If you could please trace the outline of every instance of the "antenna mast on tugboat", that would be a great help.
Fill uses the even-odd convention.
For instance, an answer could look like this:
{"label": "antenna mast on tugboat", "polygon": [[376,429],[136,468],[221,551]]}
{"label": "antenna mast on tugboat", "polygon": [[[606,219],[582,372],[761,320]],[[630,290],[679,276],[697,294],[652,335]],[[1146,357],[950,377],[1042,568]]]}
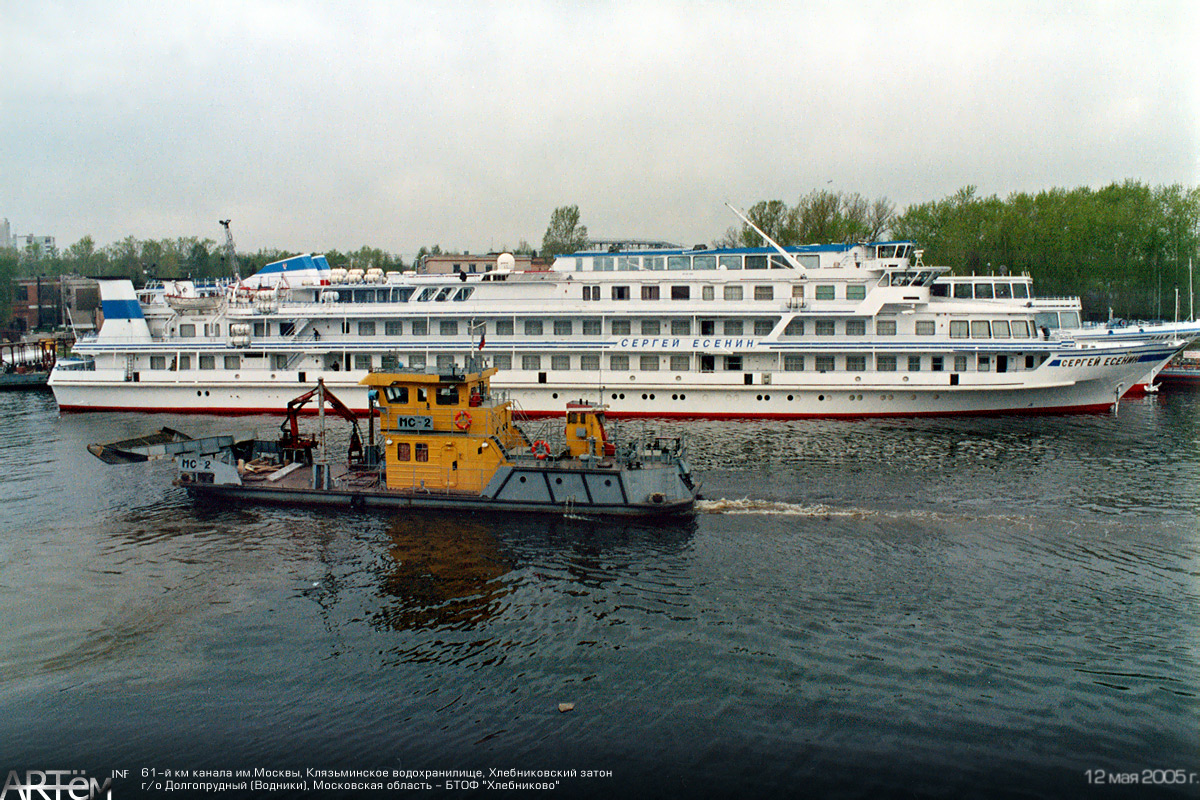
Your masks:
{"label": "antenna mast on tugboat", "polygon": [[776,250],[796,269],[801,272],[806,272],[805,268],[799,263],[797,259],[763,231],[746,216],[731,204],[726,201],[726,206],[732,210],[743,222],[755,231],[768,243]]}
{"label": "antenna mast on tugboat", "polygon": [[219,224],[224,228],[226,242],[225,240],[226,257],[235,279],[240,282],[240,276],[237,262],[235,246],[230,227],[231,219],[219,220]]}

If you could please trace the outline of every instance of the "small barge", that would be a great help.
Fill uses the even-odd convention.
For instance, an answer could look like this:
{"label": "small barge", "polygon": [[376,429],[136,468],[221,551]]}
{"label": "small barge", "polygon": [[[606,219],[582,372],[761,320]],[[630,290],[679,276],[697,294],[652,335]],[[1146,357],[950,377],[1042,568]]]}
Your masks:
{"label": "small barge", "polygon": [[1183,350],[1159,372],[1158,377],[1161,383],[1173,385],[1190,386],[1200,385],[1200,352],[1189,350]]}
{"label": "small barge", "polygon": [[49,375],[56,362],[58,343],[55,339],[44,339],[36,341],[18,342],[0,344],[0,390],[35,389],[47,388]]}
{"label": "small barge", "polygon": [[[611,441],[605,429],[604,406],[581,402],[567,404],[564,433],[532,440],[515,421],[512,401],[493,395],[489,379],[498,370],[490,368],[467,374],[369,373],[361,382],[369,387],[369,431],[364,444],[355,415],[322,384],[291,402],[279,438],[238,440],[228,435],[193,439],[169,429],[144,437],[88,448],[108,464],[174,457],[180,473],[174,482],[194,497],[356,508],[391,507],[597,514],[631,516],[680,514],[692,511],[699,489],[686,462],[683,439],[656,437]],[[346,461],[332,464],[327,457],[326,405],[352,425]],[[315,398],[321,426],[317,436],[301,435],[297,420],[302,406]]]}

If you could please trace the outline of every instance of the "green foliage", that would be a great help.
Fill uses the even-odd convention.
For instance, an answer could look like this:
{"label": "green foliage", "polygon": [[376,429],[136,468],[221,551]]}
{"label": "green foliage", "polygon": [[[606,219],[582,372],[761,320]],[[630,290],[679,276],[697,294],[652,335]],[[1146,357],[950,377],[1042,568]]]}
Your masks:
{"label": "green foliage", "polygon": [[552,213],[550,223],[544,235],[542,245],[542,257],[551,259],[560,254],[576,252],[586,248],[588,241],[588,229],[580,223],[580,213],[577,205],[557,207]]}
{"label": "green foliage", "polygon": [[358,250],[347,255],[348,267],[361,269],[365,271],[372,268],[376,268],[386,271],[400,271],[405,268],[401,258],[385,252],[377,248],[372,248],[365,245]]}
{"label": "green foliage", "polygon": [[[1115,315],[1133,318],[1173,318],[1176,287],[1184,304],[1188,295],[1188,258],[1195,255],[1200,241],[1200,189],[1176,185],[1153,188],[1131,180],[1102,188],[1052,189],[1035,194],[1017,193],[1006,198],[980,197],[975,186],[967,186],[945,199],[910,206],[898,215],[886,197],[871,202],[859,195],[816,190],[800,198],[793,208],[779,200],[759,201],[746,212],[749,219],[782,245],[880,240],[883,236],[913,241],[924,250],[924,263],[950,266],[957,273],[966,274],[1004,271],[1030,274],[1040,295],[1079,295],[1090,317],[1106,317],[1110,307]],[[748,226],[730,227],[714,246],[762,246],[761,237]]]}
{"label": "green foliage", "polygon": [[1174,186],[1154,188],[1130,180],[1094,191],[1089,188],[1046,190],[1035,195],[1017,193],[1005,200],[979,197],[971,185],[943,200],[911,206],[893,221],[894,236],[915,241],[925,251],[925,263],[946,265],[961,274],[1002,270],[1032,275],[1039,295],[1079,294],[1090,316],[1103,317],[1111,307],[1117,316],[1149,318],[1173,317],[1175,287],[1187,302],[1188,258],[1194,255],[1200,242],[1200,189]]}
{"label": "green foliage", "polygon": [[[760,201],[747,210],[746,216],[759,228],[778,243],[785,246],[804,244],[877,240],[886,232],[894,215],[894,205],[884,197],[871,201],[856,193],[848,194],[814,190],[791,207],[780,200]],[[743,225],[728,229],[724,237],[715,241],[713,246],[760,247],[766,244],[753,228]]]}
{"label": "green foliage", "polygon": [[15,281],[19,275],[19,255],[16,250],[9,248],[0,248],[0,328],[7,327],[12,317],[12,307],[15,296]]}
{"label": "green foliage", "polygon": [[[95,277],[127,277],[139,285],[150,279],[207,279],[233,276],[224,248],[211,239],[194,237],[157,240],[140,240],[132,236],[98,249],[93,238],[88,234],[59,254],[46,254],[9,252],[18,261],[17,276],[77,274]],[[326,255],[331,266],[368,268],[377,267],[386,271],[405,269],[402,258],[379,249],[365,246],[349,254],[330,249]],[[238,267],[242,276],[253,274],[269,263],[292,256],[297,253],[272,249],[264,249],[252,254],[238,253]]]}

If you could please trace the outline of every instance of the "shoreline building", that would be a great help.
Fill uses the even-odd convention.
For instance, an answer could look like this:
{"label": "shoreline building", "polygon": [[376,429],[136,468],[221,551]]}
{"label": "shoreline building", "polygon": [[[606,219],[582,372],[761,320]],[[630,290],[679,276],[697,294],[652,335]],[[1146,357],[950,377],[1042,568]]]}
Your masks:
{"label": "shoreline building", "polygon": [[515,254],[488,253],[475,255],[467,254],[427,254],[416,266],[416,274],[482,274],[501,268],[521,272],[540,269],[548,269],[548,263],[541,259],[534,259],[527,255]]}
{"label": "shoreline building", "polygon": [[51,255],[57,252],[55,236],[41,236],[33,234],[25,234],[11,237],[12,246],[23,256],[27,254],[39,258]]}
{"label": "shoreline building", "polygon": [[14,281],[14,295],[11,310],[11,329],[21,333],[42,329],[69,326],[77,332],[84,333],[98,330],[102,321],[102,310],[98,281],[77,275],[20,278]]}

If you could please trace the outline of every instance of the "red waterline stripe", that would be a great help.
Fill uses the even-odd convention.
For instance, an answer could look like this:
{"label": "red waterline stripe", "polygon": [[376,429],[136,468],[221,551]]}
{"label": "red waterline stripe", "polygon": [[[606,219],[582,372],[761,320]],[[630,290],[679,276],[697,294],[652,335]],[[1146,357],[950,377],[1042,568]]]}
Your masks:
{"label": "red waterline stripe", "polygon": [[[1104,413],[1112,409],[1112,402],[1086,405],[1024,409],[867,413],[752,413],[694,412],[605,412],[608,418],[684,419],[725,420],[862,419],[932,417],[962,417],[995,415],[1016,416],[1038,416],[1072,414]],[[164,407],[134,407],[59,405],[60,413],[121,412],[127,413],[232,416],[286,416],[286,411],[280,408]],[[514,417],[532,419],[560,417],[566,414],[565,409],[560,411],[523,410],[514,412]],[[315,409],[302,409],[301,414],[315,417],[319,412]],[[369,412],[364,409],[352,409],[357,416],[366,418]]]}

